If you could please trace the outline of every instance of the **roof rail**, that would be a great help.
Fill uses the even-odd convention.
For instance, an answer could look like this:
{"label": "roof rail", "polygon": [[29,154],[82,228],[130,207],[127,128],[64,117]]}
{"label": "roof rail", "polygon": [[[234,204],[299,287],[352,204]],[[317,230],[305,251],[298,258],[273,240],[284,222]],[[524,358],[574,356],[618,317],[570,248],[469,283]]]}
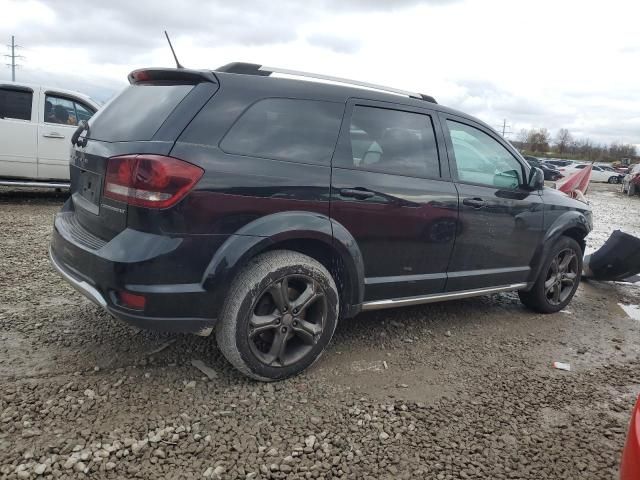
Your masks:
{"label": "roof rail", "polygon": [[300,77],[305,77],[327,81],[357,86],[365,88],[387,92],[422,100],[433,103],[437,103],[434,97],[428,95],[365,82],[337,77],[326,75],[307,72],[267,66],[256,64],[240,62],[233,62],[216,69],[216,71],[230,73],[268,76],[274,73]]}

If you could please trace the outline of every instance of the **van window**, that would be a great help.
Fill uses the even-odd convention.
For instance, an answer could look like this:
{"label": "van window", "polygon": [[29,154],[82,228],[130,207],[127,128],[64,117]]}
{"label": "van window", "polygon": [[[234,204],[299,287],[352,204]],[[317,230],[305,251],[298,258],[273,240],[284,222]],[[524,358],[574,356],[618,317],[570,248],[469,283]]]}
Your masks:
{"label": "van window", "polygon": [[0,88],[0,118],[7,118],[25,120],[31,120],[33,94],[31,91],[10,89],[11,88]]}
{"label": "van window", "polygon": [[127,87],[103,107],[98,112],[90,121],[90,138],[109,142],[124,141],[143,141],[150,140],[171,113],[195,86],[191,84],[177,84],[173,85],[159,84],[138,84]]}
{"label": "van window", "polygon": [[458,178],[460,181],[480,184],[503,189],[514,189],[521,185],[523,176],[522,166],[509,151],[496,140],[489,135],[474,127],[454,121],[448,120],[447,123],[453,147]]}
{"label": "van window", "polygon": [[242,155],[324,165],[329,165],[336,142],[344,108],[344,104],[320,101],[276,98],[269,98],[257,102],[243,113],[223,139],[220,146],[225,152]]}
{"label": "van window", "polygon": [[351,117],[350,130],[351,155],[344,167],[407,176],[440,177],[440,168],[436,141],[432,121],[429,115],[375,107],[355,106]]}

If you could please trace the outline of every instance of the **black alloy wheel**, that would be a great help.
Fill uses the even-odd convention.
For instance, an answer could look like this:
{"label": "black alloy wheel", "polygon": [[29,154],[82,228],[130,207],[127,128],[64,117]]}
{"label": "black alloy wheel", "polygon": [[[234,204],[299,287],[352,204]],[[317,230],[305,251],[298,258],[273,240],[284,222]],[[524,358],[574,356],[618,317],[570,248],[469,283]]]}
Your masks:
{"label": "black alloy wheel", "polygon": [[574,284],[578,275],[578,259],[576,253],[571,249],[564,249],[556,255],[550,264],[544,286],[547,299],[551,305],[560,305],[571,295],[574,289]]}
{"label": "black alloy wheel", "polygon": [[250,317],[248,330],[249,344],[253,353],[263,364],[273,367],[285,367],[296,363],[309,354],[320,337],[326,324],[327,312],[327,299],[317,281],[307,275],[291,274],[273,282],[262,292]]}

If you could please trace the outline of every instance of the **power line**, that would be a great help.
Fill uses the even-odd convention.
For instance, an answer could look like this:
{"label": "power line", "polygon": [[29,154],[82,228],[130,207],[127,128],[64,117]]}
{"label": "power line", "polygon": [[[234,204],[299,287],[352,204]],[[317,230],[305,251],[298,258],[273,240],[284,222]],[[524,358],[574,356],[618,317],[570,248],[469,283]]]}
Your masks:
{"label": "power line", "polygon": [[22,65],[16,64],[16,59],[25,57],[21,55],[16,55],[15,50],[22,47],[19,45],[15,44],[15,38],[12,34],[11,39],[11,44],[6,46],[11,50],[11,54],[6,54],[3,56],[11,59],[11,63],[7,63],[6,66],[11,67],[12,73],[12,81],[15,81],[15,71],[16,67],[20,67]]}

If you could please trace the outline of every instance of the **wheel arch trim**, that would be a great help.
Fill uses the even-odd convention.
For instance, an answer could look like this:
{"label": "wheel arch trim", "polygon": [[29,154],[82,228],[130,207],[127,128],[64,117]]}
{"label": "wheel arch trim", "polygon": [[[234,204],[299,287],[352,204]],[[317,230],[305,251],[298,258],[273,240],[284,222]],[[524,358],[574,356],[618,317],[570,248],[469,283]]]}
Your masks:
{"label": "wheel arch trim", "polygon": [[227,239],[215,253],[204,272],[202,282],[204,288],[213,294],[215,305],[222,306],[232,280],[240,270],[250,259],[263,252],[277,248],[278,244],[285,242],[311,240],[322,243],[325,247],[338,256],[344,269],[348,283],[342,297],[347,301],[342,316],[352,316],[358,313],[364,298],[364,266],[361,253],[354,238],[345,227],[322,214],[304,211],[290,211],[277,213],[261,217],[245,225]]}
{"label": "wheel arch trim", "polygon": [[558,217],[546,231],[544,238],[534,254],[531,264],[531,273],[527,283],[532,286],[541,271],[543,260],[547,257],[548,253],[557,239],[569,232],[580,232],[582,238],[582,242],[571,235],[566,235],[575,239],[580,243],[584,254],[584,238],[591,230],[591,225],[589,221],[583,213],[575,210],[571,210],[564,213]]}

